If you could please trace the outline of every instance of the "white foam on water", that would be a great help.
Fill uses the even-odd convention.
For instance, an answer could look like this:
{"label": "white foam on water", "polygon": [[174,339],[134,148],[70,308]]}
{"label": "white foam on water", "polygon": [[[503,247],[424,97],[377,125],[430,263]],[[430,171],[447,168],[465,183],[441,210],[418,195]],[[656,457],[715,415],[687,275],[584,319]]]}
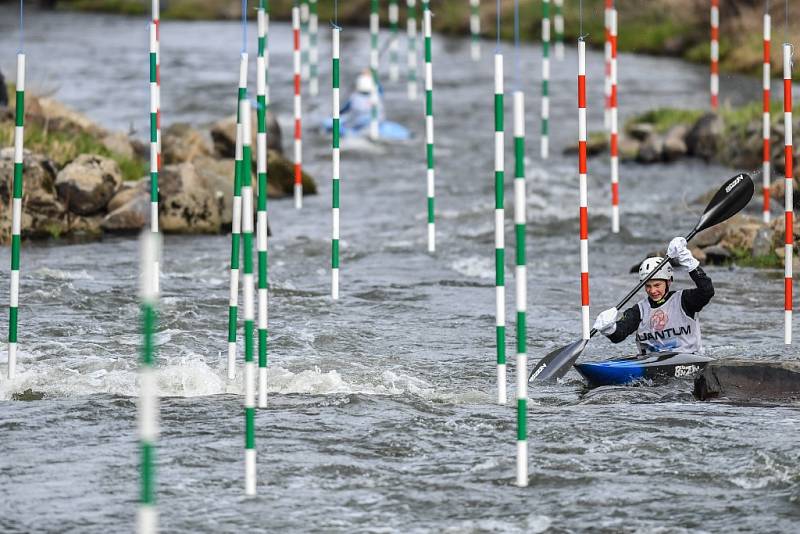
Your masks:
{"label": "white foam on water", "polygon": [[470,277],[475,277],[483,279],[493,279],[495,275],[494,259],[487,257],[471,256],[473,257],[461,258],[451,263],[450,267],[455,271],[463,275]]}
{"label": "white foam on water", "polygon": [[73,271],[62,270],[43,267],[32,272],[32,274],[36,277],[48,278],[58,280],[93,280],[96,279],[85,270]]}

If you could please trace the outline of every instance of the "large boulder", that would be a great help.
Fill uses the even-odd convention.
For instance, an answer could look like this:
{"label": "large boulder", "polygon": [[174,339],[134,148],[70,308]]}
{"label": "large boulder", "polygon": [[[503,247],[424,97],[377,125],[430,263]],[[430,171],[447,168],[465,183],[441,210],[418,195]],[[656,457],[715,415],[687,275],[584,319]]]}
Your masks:
{"label": "large boulder", "polygon": [[211,142],[203,133],[196,129],[185,123],[177,123],[168,127],[162,134],[162,158],[165,165],[190,161],[198,157],[207,156],[211,155],[212,149]]}
{"label": "large boulder", "polygon": [[89,215],[101,212],[122,183],[121,171],[115,160],[92,154],[82,154],[62,169],[57,175],[55,184],[60,198],[66,205],[69,211],[82,215]]}
{"label": "large boulder", "polygon": [[655,163],[661,161],[664,148],[664,139],[658,134],[654,133],[647,137],[640,145],[636,160],[641,163]]}
{"label": "large boulder", "polygon": [[[22,238],[29,237],[37,238],[64,235],[68,232],[65,205],[59,200],[55,187],[55,178],[56,172],[54,163],[43,156],[25,150],[23,154],[23,164],[24,168],[22,202],[21,232]],[[0,149],[0,243],[7,244],[11,239],[11,229],[14,163],[14,147]]]}
{"label": "large boulder", "polygon": [[[273,198],[280,198],[293,195],[294,185],[294,164],[277,152],[269,149],[268,154],[268,197]],[[317,189],[316,184],[311,176],[303,171],[302,176],[303,195],[310,195],[317,194]]]}
{"label": "large boulder", "polygon": [[688,153],[688,149],[684,139],[688,131],[688,126],[680,124],[669,129],[665,135],[662,154],[665,161],[674,161],[684,156]]}
{"label": "large boulder", "polygon": [[131,159],[136,158],[136,151],[130,137],[120,132],[114,132],[106,135],[101,139],[101,143],[110,151],[124,157]]}
{"label": "large boulder", "polygon": [[118,207],[103,218],[101,226],[104,231],[111,233],[137,233],[143,229],[149,224],[150,214],[150,196],[145,192],[139,191],[136,189],[130,189],[137,193],[124,204]]}
{"label": "large boulder", "polygon": [[[233,115],[218,121],[212,125],[210,133],[213,141],[214,151],[216,156],[222,158],[235,158],[236,136],[236,116]],[[268,149],[276,151],[283,155],[282,144],[282,136],[280,127],[272,112],[267,112],[267,139]],[[252,136],[251,145],[253,148],[253,156],[254,160],[256,156],[257,115],[255,112],[251,114],[251,128]]]}
{"label": "large boulder", "polygon": [[73,110],[55,99],[44,97],[35,100],[36,107],[29,106],[27,102],[28,98],[26,94],[26,121],[29,114],[33,120],[44,123],[48,130],[78,133],[83,132],[98,137],[103,137],[106,133],[104,129],[99,126],[86,116]]}
{"label": "large boulder", "polygon": [[[785,190],[785,179],[781,176],[775,176],[770,187],[770,198],[773,209],[784,211],[784,206],[785,200],[784,196]],[[795,210],[800,209],[800,180],[794,179],[792,180],[793,188],[792,203]]]}
{"label": "large boulder", "polygon": [[109,201],[106,207],[106,211],[110,213],[127,203],[135,197],[141,194],[149,194],[150,188],[150,177],[144,177],[139,180],[131,182],[124,182],[114,195]]}
{"label": "large boulder", "polygon": [[716,156],[718,148],[724,129],[724,124],[721,118],[717,115],[713,113],[709,113],[699,118],[686,135],[685,140],[689,154],[709,160],[713,159]]}
{"label": "large boulder", "polygon": [[220,232],[222,226],[220,204],[215,192],[210,189],[208,182],[196,172],[195,166],[191,163],[184,163],[176,165],[165,166],[159,177],[159,226],[165,233],[185,233],[192,234]]}
{"label": "large boulder", "polygon": [[694,395],[701,400],[724,398],[728,400],[749,402],[754,400],[767,401],[792,401],[800,399],[800,361],[765,361],[741,359],[728,359],[711,362],[707,365],[701,375],[694,380]]}

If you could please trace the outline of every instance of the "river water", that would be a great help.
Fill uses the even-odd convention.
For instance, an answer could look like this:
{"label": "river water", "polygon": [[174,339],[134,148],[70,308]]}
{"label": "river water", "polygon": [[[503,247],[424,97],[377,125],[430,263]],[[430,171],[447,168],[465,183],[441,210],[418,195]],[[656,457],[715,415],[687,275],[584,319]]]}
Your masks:
{"label": "river water", "polygon": [[[322,191],[296,212],[290,200],[270,202],[270,407],[257,413],[258,497],[243,497],[243,428],[241,368],[234,383],[227,383],[225,369],[229,235],[165,238],[158,348],[161,432],[158,448],[158,499],[162,528],[168,532],[301,531],[328,532],[601,532],[792,531],[800,518],[800,410],[796,407],[694,402],[689,381],[658,387],[605,388],[585,394],[574,371],[561,383],[529,390],[530,486],[515,487],[514,320],[509,320],[509,404],[495,405],[492,62],[493,43],[484,42],[482,62],[470,62],[468,40],[434,37],[437,177],[437,253],[426,254],[423,101],[408,102],[404,83],[386,83],[387,116],[409,126],[417,136],[409,143],[345,149],[342,158],[342,295],[336,304],[329,299],[330,139],[307,127],[304,160]],[[89,244],[26,243],[22,253],[20,363],[15,381],[5,379],[6,346],[0,354],[0,532],[123,532],[133,530],[138,481],[135,407],[138,331],[136,240],[112,238]],[[560,151],[577,137],[574,49],[552,67],[552,158],[545,164],[538,157],[540,49],[523,45],[516,60],[506,44],[507,89],[522,88],[527,97],[528,341],[530,360],[580,336],[577,157]],[[29,92],[48,92],[110,128],[147,135],[147,27],[143,19],[95,15],[33,13],[26,18]],[[592,316],[616,302],[637,280],[627,271],[647,253],[692,228],[704,206],[690,202],[738,171],[689,160],[675,165],[621,166],[622,232],[611,235],[608,158],[589,161],[590,256]],[[205,123],[234,112],[241,30],[232,22],[165,22],[162,27],[163,122]],[[717,292],[702,321],[706,352],[715,357],[792,358],[782,345],[782,271],[731,267],[708,267]],[[668,59],[621,54],[619,63],[622,116],[660,105],[706,107],[708,69]],[[291,150],[291,33],[286,23],[271,26],[271,93],[284,130],[285,150]],[[368,33],[345,27],[342,46],[343,88],[368,62]],[[588,56],[590,130],[602,130],[602,54],[593,50]],[[0,7],[0,69],[13,73],[16,13]],[[759,97],[759,80],[723,76],[720,93],[735,102]],[[321,97],[305,106],[312,123],[330,113],[329,60],[321,61]],[[507,196],[508,317],[514,318],[512,204]],[[633,341],[615,346],[599,338],[586,350],[586,360],[633,352]],[[507,192],[511,192],[511,97],[507,97]],[[8,302],[8,269],[0,277],[0,302]],[[321,36],[321,58],[331,57],[328,31]],[[9,266],[9,249],[0,249],[0,265]],[[248,29],[254,55],[255,25]]]}

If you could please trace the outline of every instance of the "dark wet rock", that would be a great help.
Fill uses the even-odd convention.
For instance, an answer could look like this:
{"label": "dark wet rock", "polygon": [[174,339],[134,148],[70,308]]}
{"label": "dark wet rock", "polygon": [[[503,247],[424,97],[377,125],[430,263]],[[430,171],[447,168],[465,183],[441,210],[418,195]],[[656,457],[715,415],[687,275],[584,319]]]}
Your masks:
{"label": "dark wet rock", "polygon": [[[217,157],[224,158],[235,158],[236,136],[236,116],[233,115],[218,121],[212,125],[210,133],[213,143],[214,152]],[[267,112],[267,139],[268,149],[275,150],[283,155],[282,144],[282,136],[280,127],[272,112]],[[254,160],[256,157],[257,114],[254,109],[251,115],[251,127],[252,137],[251,142],[253,158]]]}
{"label": "dark wet rock", "polygon": [[142,230],[145,226],[149,224],[150,204],[150,199],[147,193],[137,191],[136,195],[125,203],[104,217],[101,222],[101,228],[105,231],[111,233],[136,233]]}
{"label": "dark wet rock", "polygon": [[731,252],[723,246],[719,245],[713,245],[702,249],[706,256],[707,264],[718,265],[726,263],[731,259]]}
{"label": "dark wet rock", "polygon": [[168,127],[162,134],[162,154],[163,164],[167,165],[191,161],[198,157],[207,156],[211,155],[213,146],[205,134],[185,123],[177,123]]}
{"label": "dark wet rock", "polygon": [[647,137],[641,144],[636,159],[639,163],[653,163],[661,161],[664,148],[664,139],[659,135],[654,133]]}
{"label": "dark wet rock", "polygon": [[[25,150],[23,154],[24,176],[22,203],[21,234],[23,238],[42,238],[63,235],[69,230],[66,221],[66,206],[59,200],[55,185],[56,170],[54,163],[43,156]],[[0,150],[0,243],[6,244],[10,242],[11,237],[14,155],[14,148],[10,147]]]}
{"label": "dark wet rock", "polygon": [[685,140],[689,154],[709,160],[713,159],[717,155],[717,151],[724,129],[724,125],[722,120],[717,114],[709,113],[700,118],[692,127],[686,135]]}
{"label": "dark wet rock", "polygon": [[159,177],[159,227],[166,233],[186,233],[191,234],[218,233],[221,229],[220,203],[204,178],[197,173],[193,164],[189,163],[184,163],[176,165],[165,166]]}
{"label": "dark wet rock", "polygon": [[[609,138],[604,134],[592,133],[587,140],[586,145],[587,156],[592,157],[609,151]],[[566,155],[574,154],[578,154],[579,148],[579,144],[575,142],[565,148],[562,153]]]}
{"label": "dark wet rock", "polygon": [[[280,198],[293,195],[294,185],[294,164],[276,151],[270,150],[268,153],[268,173],[269,177],[268,190],[268,196],[271,198]],[[317,187],[313,178],[304,171],[302,175],[303,195],[310,195],[317,194]]]}
{"label": "dark wet rock", "polygon": [[662,154],[664,161],[673,161],[685,156],[689,152],[684,139],[689,130],[688,126],[682,124],[674,126],[665,134]]}
{"label": "dark wet rock", "polygon": [[694,380],[694,396],[701,400],[720,398],[737,401],[783,401],[800,399],[800,361],[763,361],[739,359],[726,359],[709,363],[699,377]]}
{"label": "dark wet rock", "polygon": [[122,183],[121,171],[115,160],[92,154],[82,154],[66,166],[58,173],[55,183],[60,199],[65,203],[69,211],[82,215],[89,215],[97,213],[103,209]]}
{"label": "dark wet rock", "polygon": [[629,136],[633,139],[644,142],[650,137],[656,133],[656,130],[654,125],[650,123],[636,123],[628,127],[626,131]]}

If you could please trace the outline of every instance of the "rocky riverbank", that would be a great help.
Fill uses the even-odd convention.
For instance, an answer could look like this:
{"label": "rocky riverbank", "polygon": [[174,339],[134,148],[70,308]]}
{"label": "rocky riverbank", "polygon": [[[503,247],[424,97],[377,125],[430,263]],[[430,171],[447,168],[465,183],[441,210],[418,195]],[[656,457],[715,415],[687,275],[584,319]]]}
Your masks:
{"label": "rocky riverbank", "polygon": [[[694,62],[707,63],[709,59],[709,1],[703,0],[616,0],[619,17],[618,51],[679,57]],[[720,10],[720,67],[722,71],[759,74],[762,57],[761,42],[763,3],[750,0],[726,0]],[[572,43],[578,38],[581,26],[590,47],[603,48],[605,0],[582,0],[583,20],[579,24],[579,6],[577,2],[564,2],[565,41]],[[237,19],[241,17],[240,3],[226,0],[168,0],[161,3],[161,19],[203,20],[208,19]],[[432,0],[431,5],[435,15],[431,22],[435,31],[456,35],[469,35],[470,4],[466,1]],[[43,0],[42,4],[62,9],[76,9],[144,16],[150,9],[150,0]],[[540,41],[541,4],[532,0],[521,0],[520,5],[520,29],[523,40]],[[367,26],[371,0],[352,0],[339,5],[338,22],[346,26]],[[481,27],[486,38],[495,38],[495,2],[484,1],[480,5]],[[502,22],[501,37],[508,40],[513,39],[513,0],[501,0]],[[290,20],[292,0],[270,0],[271,19]],[[318,8],[321,21],[333,20],[333,3],[319,2]],[[783,3],[775,2],[771,9],[774,21],[783,21]],[[389,2],[381,2],[381,26],[386,26]],[[399,0],[401,28],[405,23],[406,11],[404,0]],[[780,47],[774,46],[772,52],[774,64],[781,64]],[[254,19],[257,0],[252,0],[250,17]],[[418,14],[423,11],[418,1]],[[551,2],[551,17],[554,8]]]}
{"label": "rocky riverbank", "polygon": [[[149,145],[122,133],[107,131],[87,118],[52,99],[26,95],[24,170],[22,206],[22,237],[32,239],[52,238],[97,239],[108,233],[134,233],[149,225],[150,208]],[[159,226],[164,232],[190,234],[223,232],[231,227],[236,124],[234,116],[219,120],[207,128],[197,129],[185,124],[174,124],[162,132],[163,165],[159,177]],[[9,243],[11,232],[11,205],[14,159],[14,108],[0,108],[0,243]],[[280,198],[293,194],[294,173],[292,164],[282,155],[280,127],[274,117],[269,113],[268,136],[269,198]],[[316,186],[312,178],[303,173],[303,194],[316,194]],[[253,115],[253,146],[255,146],[255,113]]]}

